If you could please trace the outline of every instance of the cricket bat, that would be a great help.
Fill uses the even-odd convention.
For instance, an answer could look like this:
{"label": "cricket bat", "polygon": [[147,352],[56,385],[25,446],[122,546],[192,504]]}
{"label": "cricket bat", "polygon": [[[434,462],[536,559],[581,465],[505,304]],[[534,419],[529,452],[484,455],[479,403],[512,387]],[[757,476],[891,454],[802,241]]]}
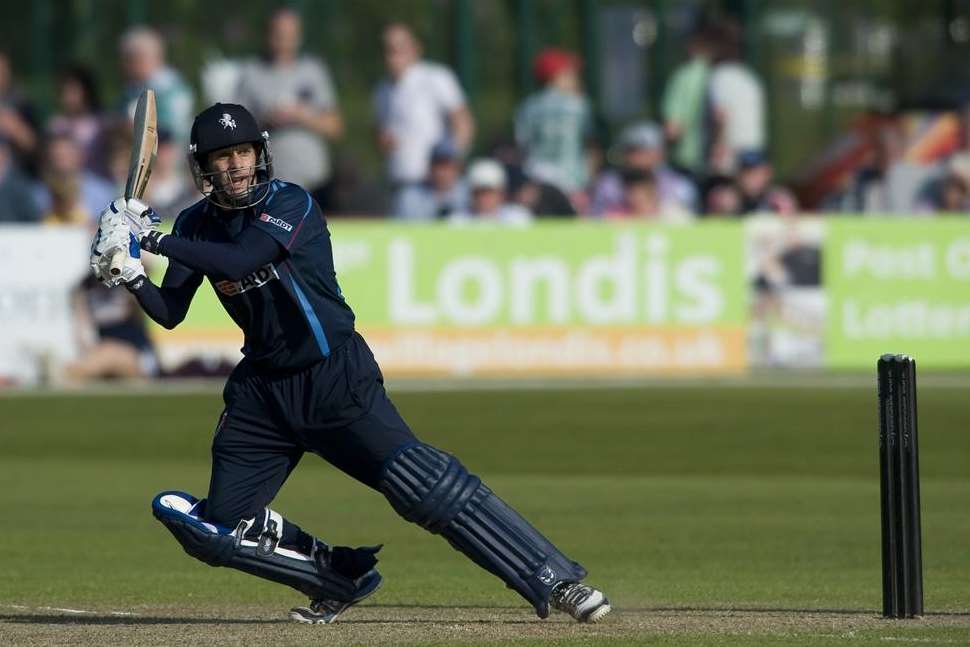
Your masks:
{"label": "cricket bat", "polygon": [[[158,139],[157,130],[157,114],[154,90],[147,89],[139,96],[136,106],[133,123],[133,141],[129,166],[124,195],[126,199],[130,198],[141,199],[145,193],[157,152]],[[124,253],[116,249],[110,260],[110,273],[114,276],[120,275],[125,259]]]}

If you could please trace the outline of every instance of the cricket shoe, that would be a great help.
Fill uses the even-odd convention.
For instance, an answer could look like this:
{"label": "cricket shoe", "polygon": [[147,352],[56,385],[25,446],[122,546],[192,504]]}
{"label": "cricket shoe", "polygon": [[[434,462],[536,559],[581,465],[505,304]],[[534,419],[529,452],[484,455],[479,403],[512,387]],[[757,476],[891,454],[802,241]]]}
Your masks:
{"label": "cricket shoe", "polygon": [[322,599],[311,600],[309,607],[297,607],[290,610],[290,618],[299,622],[309,624],[331,624],[345,611],[368,597],[378,590],[382,582],[382,576],[375,570],[371,570],[358,580],[358,587],[354,598],[349,601],[341,601]]}
{"label": "cricket shoe", "polygon": [[581,623],[596,623],[609,613],[612,609],[608,598],[600,591],[588,585],[577,582],[560,582],[553,589],[550,596],[550,603],[552,607],[571,616]]}

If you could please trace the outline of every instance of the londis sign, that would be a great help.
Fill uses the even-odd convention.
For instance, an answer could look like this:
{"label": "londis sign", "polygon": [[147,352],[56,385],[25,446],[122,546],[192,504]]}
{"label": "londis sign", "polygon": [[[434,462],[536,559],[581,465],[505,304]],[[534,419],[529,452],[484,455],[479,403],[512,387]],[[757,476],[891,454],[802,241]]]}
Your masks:
{"label": "londis sign", "polygon": [[734,223],[715,223],[689,228],[566,223],[542,224],[527,228],[435,226],[417,227],[337,222],[331,225],[338,279],[364,333],[386,372],[411,374],[580,373],[722,372],[742,370],[745,364],[746,285],[743,276],[743,229]]}

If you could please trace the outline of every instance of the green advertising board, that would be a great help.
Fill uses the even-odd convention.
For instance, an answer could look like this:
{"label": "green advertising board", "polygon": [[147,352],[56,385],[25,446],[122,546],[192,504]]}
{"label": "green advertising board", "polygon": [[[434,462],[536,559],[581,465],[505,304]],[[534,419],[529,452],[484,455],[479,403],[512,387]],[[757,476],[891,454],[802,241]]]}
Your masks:
{"label": "green advertising board", "polygon": [[949,368],[970,366],[970,219],[941,218],[930,220],[916,219],[902,220],[834,219],[828,223],[824,253],[824,284],[828,298],[826,342],[827,365],[836,368],[871,368],[880,354],[889,352],[913,355],[922,367]]}

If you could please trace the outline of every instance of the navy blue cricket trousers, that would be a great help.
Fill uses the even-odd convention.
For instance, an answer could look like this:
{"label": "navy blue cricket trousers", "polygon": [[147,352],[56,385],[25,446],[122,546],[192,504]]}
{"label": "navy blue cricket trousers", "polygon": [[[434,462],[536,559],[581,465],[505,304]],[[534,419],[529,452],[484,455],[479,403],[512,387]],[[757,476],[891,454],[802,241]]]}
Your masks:
{"label": "navy blue cricket trousers", "polygon": [[385,393],[382,375],[371,351],[362,337],[356,333],[326,359],[305,369],[285,374],[261,372],[244,359],[233,371],[224,390],[225,411],[220,419],[212,445],[212,469],[205,517],[212,522],[234,528],[239,520],[256,516],[271,502],[304,453],[312,452],[359,481],[376,489],[383,463],[397,448],[417,440]]}

